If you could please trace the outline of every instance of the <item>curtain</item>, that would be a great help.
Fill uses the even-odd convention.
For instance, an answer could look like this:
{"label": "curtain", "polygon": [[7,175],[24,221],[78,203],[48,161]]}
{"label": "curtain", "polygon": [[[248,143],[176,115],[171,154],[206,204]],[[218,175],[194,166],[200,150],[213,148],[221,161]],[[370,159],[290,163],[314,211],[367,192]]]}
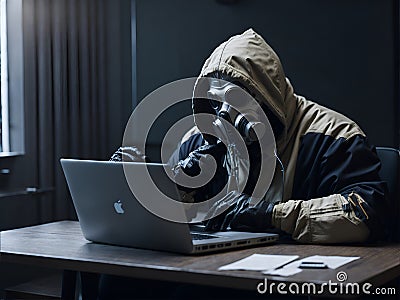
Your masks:
{"label": "curtain", "polygon": [[23,0],[24,15],[25,97],[26,101],[34,101],[36,108],[37,150],[34,158],[37,162],[37,181],[40,189],[53,191],[42,195],[41,206],[43,220],[73,219],[76,217],[59,161],[61,157],[100,159],[108,159],[110,154],[107,150],[108,141],[107,86],[107,72],[105,38],[105,26],[106,21],[104,1],[90,0]]}

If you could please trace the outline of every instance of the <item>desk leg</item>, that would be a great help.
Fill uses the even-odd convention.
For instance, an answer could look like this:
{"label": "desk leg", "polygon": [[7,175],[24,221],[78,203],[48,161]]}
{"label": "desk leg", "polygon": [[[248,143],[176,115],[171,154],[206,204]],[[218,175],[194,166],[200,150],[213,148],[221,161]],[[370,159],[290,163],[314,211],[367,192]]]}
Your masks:
{"label": "desk leg", "polygon": [[76,286],[77,272],[75,271],[65,270],[63,271],[62,284],[62,288],[61,299],[66,300],[71,300],[75,299]]}
{"label": "desk leg", "polygon": [[80,274],[81,284],[81,289],[82,299],[89,300],[94,300],[98,298],[98,291],[100,276],[99,274],[85,272],[81,272]]}

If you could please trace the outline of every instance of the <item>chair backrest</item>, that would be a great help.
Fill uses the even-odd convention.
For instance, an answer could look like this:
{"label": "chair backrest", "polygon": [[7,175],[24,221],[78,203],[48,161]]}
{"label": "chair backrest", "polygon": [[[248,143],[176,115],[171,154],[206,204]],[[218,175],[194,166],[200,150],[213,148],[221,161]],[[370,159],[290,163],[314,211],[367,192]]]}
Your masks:
{"label": "chair backrest", "polygon": [[387,182],[388,189],[389,193],[388,201],[390,206],[389,208],[392,214],[390,217],[389,225],[392,233],[391,240],[396,241],[400,241],[400,199],[399,195],[400,187],[400,152],[398,149],[383,147],[376,147],[377,153],[381,161],[381,165],[380,176],[382,180]]}

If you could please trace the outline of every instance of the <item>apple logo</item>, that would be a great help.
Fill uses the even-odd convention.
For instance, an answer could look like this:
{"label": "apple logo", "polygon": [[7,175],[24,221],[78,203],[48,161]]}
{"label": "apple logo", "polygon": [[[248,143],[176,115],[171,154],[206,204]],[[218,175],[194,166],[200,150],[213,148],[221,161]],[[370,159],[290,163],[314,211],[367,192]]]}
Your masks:
{"label": "apple logo", "polygon": [[114,203],[114,208],[116,212],[116,213],[121,214],[125,213],[124,212],[124,209],[123,209],[121,200],[119,200]]}

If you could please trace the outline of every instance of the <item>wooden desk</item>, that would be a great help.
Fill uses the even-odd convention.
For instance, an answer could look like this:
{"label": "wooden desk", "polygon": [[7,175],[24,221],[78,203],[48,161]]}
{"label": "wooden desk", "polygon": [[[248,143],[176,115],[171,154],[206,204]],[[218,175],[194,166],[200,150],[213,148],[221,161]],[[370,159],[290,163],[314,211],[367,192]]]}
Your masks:
{"label": "wooden desk", "polygon": [[[1,261],[8,262],[87,272],[112,274],[137,278],[152,279],[186,283],[200,283],[204,285],[250,290],[255,291],[258,284],[267,278],[269,282],[304,283],[302,282],[314,283],[319,285],[327,281],[338,282],[335,275],[340,271],[345,271],[348,277],[347,282],[360,283],[370,282],[374,287],[380,286],[400,276],[400,244],[393,245],[364,247],[350,246],[326,246],[287,244],[278,244],[241,250],[197,256],[188,256],[172,253],[121,247],[91,243],[83,238],[78,222],[70,221],[52,223],[7,231],[1,233]],[[245,271],[217,271],[218,267],[246,257],[254,253],[267,254],[298,254],[300,258],[312,255],[329,255],[360,256],[362,258],[335,270],[328,269],[320,270],[305,270],[291,277],[265,276],[261,272]]]}

